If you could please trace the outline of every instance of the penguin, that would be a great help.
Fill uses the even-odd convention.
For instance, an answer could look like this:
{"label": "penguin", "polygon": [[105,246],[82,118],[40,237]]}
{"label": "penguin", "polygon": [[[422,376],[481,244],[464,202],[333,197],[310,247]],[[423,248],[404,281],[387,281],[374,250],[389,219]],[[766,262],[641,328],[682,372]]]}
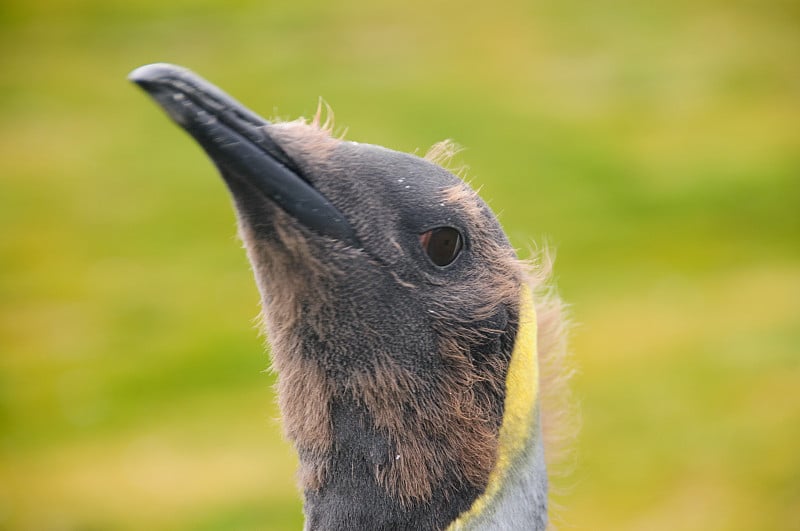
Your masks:
{"label": "penguin", "polygon": [[263,321],[269,341],[284,432],[299,456],[298,482],[304,498],[305,530],[544,530],[547,524],[548,481],[541,410],[540,358],[560,342],[560,304],[537,298],[542,279],[516,254],[493,212],[470,186],[434,160],[335,137],[320,120],[273,123],[262,118],[193,72],[171,64],[150,64],[134,70],[129,77],[161,106],[171,119],[195,139],[217,167],[232,197],[239,229],[261,297]]}

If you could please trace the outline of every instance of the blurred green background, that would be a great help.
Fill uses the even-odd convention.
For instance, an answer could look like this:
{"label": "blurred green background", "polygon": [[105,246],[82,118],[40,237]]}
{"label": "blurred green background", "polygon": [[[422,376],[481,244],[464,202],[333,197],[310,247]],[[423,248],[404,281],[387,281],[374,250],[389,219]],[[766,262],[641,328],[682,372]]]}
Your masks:
{"label": "blurred green background", "polygon": [[224,186],[198,147],[125,78],[131,68],[162,60],[191,67],[263,115],[290,118],[313,115],[319,96],[328,100],[350,139],[421,153],[438,140],[451,137],[467,149],[459,157],[521,250],[544,240],[557,249],[558,283],[578,325],[571,334],[583,423],[573,474],[558,480],[556,522],[565,530],[713,530],[800,529],[800,4],[793,0],[698,0],[439,3],[414,1],[389,6],[363,0],[324,2],[51,0],[6,0],[0,11],[0,529],[63,530],[148,529],[300,529],[302,508],[293,481],[295,458],[280,434],[267,358],[254,324],[258,301]]}

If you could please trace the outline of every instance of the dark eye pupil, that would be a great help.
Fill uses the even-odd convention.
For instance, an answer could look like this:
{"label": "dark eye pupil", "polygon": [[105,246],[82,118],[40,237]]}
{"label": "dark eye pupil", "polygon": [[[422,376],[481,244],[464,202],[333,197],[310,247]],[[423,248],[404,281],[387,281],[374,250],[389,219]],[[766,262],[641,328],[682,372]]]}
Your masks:
{"label": "dark eye pupil", "polygon": [[462,248],[462,239],[460,234],[456,229],[449,227],[441,227],[426,232],[420,235],[420,241],[427,254],[433,263],[439,266],[445,266],[453,262],[460,252]]}

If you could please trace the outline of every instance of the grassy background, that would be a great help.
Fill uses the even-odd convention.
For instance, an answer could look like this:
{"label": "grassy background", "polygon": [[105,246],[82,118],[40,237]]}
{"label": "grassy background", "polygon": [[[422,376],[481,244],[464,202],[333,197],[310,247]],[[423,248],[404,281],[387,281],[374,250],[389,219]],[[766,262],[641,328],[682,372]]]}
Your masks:
{"label": "grassy background", "polygon": [[320,95],[330,102],[350,138],[413,152],[449,136],[468,148],[460,157],[519,247],[545,239],[558,249],[558,282],[578,324],[571,343],[580,372],[574,383],[584,416],[576,469],[561,485],[559,528],[605,530],[707,530],[800,529],[800,4],[792,1],[700,0],[437,3],[414,0],[391,7],[366,1],[268,3],[252,1],[9,0],[0,5],[0,383],[0,529],[300,529],[301,506],[293,485],[294,456],[281,439],[262,342],[253,327],[257,298],[223,185],[198,148],[124,78],[129,70],[147,62],[168,61],[192,67],[265,116],[312,115]]}

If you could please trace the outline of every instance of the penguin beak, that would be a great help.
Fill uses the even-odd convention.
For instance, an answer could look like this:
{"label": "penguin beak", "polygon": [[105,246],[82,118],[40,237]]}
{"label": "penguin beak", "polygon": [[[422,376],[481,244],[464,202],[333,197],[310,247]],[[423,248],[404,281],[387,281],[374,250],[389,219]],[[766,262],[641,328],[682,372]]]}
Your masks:
{"label": "penguin beak", "polygon": [[135,69],[128,78],[137,84],[155,100],[173,120],[191,135],[202,147],[218,168],[237,202],[244,205],[254,203],[253,192],[276,204],[303,225],[320,235],[334,239],[351,246],[360,247],[353,228],[341,212],[304,178],[298,166],[268,134],[269,122],[260,117],[210,83],[186,69],[168,64],[151,64]]}

